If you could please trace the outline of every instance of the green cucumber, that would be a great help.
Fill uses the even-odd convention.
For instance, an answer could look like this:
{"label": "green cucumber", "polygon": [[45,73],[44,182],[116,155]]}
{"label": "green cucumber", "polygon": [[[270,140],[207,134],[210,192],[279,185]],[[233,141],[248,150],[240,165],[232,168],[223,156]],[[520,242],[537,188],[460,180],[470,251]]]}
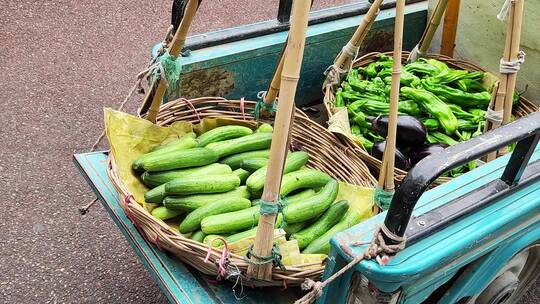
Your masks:
{"label": "green cucumber", "polygon": [[251,129],[243,126],[233,125],[229,125],[227,126],[223,126],[215,128],[204,133],[200,135],[197,139],[198,144],[200,147],[204,147],[211,143],[232,139],[252,134],[253,132]]}
{"label": "green cucumber", "polygon": [[297,240],[299,248],[302,249],[306,248],[309,244],[319,237],[325,233],[340,221],[348,210],[350,206],[346,200],[341,200],[331,205],[325,212],[322,216],[317,219],[315,223],[304,229],[298,232],[291,235],[289,240],[295,239]]}
{"label": "green cucumber", "polygon": [[284,226],[283,224],[283,229],[286,233],[287,236],[289,236],[301,230],[310,224],[309,223],[307,220],[306,222],[294,223],[289,223],[285,222]]}
{"label": "green cucumber", "polygon": [[[196,147],[192,145],[193,143],[194,142],[190,140],[196,138],[196,134],[194,132],[190,132],[185,134],[181,137],[175,140],[170,141],[164,144],[162,144],[154,148],[151,152],[160,151],[162,152],[173,151],[179,148],[182,149]],[[196,141],[195,144],[196,146]]]}
{"label": "green cucumber", "polygon": [[200,242],[202,243],[204,239],[207,236],[201,230],[197,230],[191,234],[190,239],[195,241]]}
{"label": "green cucumber", "polygon": [[[258,221],[260,214],[260,206],[256,205],[246,209],[232,212],[224,213],[217,215],[209,216],[203,219],[201,223],[201,230],[208,234],[231,233],[248,229],[250,229],[258,225]],[[281,224],[283,218],[280,212],[276,220],[276,225],[278,228]]]}
{"label": "green cucumber", "polygon": [[149,187],[156,187],[178,178],[182,178],[188,176],[216,175],[223,174],[227,174],[232,173],[232,169],[228,166],[224,164],[216,163],[211,164],[199,167],[184,169],[156,172],[146,172],[141,175],[141,178],[144,184]]}
{"label": "green cucumber", "polygon": [[150,159],[161,155],[176,151],[188,149],[196,147],[197,143],[195,139],[195,133],[191,132],[178,139],[168,143],[164,145],[159,146],[150,152],[143,155],[137,159],[132,163],[132,168],[136,171],[143,171],[145,170],[143,166],[146,160],[150,158]]}
{"label": "green cucumber", "polygon": [[255,133],[271,133],[273,132],[273,128],[270,124],[264,123],[258,127],[255,131]]}
{"label": "green cucumber", "polygon": [[302,191],[301,191],[293,195],[288,195],[290,196],[285,197],[285,202],[286,204],[290,204],[294,203],[298,201],[301,201],[310,197],[314,196],[316,193],[317,192],[313,189],[307,189]]}
{"label": "green cucumber", "polygon": [[[232,198],[222,199],[222,200],[205,205],[195,210],[188,214],[184,220],[180,223],[179,229],[180,233],[186,233],[191,232],[197,230],[201,227],[201,221],[206,218],[214,215],[236,211],[248,208],[251,206],[251,202],[247,199],[239,197],[234,197]],[[234,220],[233,218],[228,220]]]}
{"label": "green cucumber", "polygon": [[[284,174],[294,171],[299,169],[307,163],[309,156],[307,152],[301,151],[296,152],[288,153],[283,171]],[[258,193],[263,189],[265,181],[267,169],[268,167],[266,166],[261,168],[256,171],[247,179],[246,184],[248,188],[251,193]]]}
{"label": "green cucumber", "polygon": [[339,184],[335,179],[330,179],[326,184],[316,195],[294,203],[289,203],[284,207],[283,212],[286,223],[297,223],[316,218],[329,208],[336,198],[339,188]]}
{"label": "green cucumber", "polygon": [[165,220],[174,218],[178,216],[182,213],[182,211],[172,210],[167,208],[163,206],[159,206],[161,207],[154,208],[151,213],[152,216],[161,220]]}
{"label": "green cucumber", "polygon": [[268,149],[270,146],[272,138],[272,133],[253,133],[253,134],[245,136],[239,138],[231,139],[219,142],[212,143],[206,146],[209,149],[213,150],[217,154],[219,158],[238,153],[244,152],[264,149]]}
{"label": "green cucumber", "polygon": [[165,184],[164,184],[147,191],[144,195],[145,202],[150,203],[162,204],[165,197],[166,197],[165,188]]}
{"label": "green cucumber", "polygon": [[144,159],[142,163],[142,166],[145,171],[155,172],[156,171],[164,171],[184,168],[201,166],[216,162],[218,158],[217,154],[213,150],[205,148],[192,148],[190,149],[173,151],[163,154],[156,154]]}
{"label": "green cucumber", "polygon": [[306,254],[309,253],[315,253],[328,254],[330,247],[330,241],[333,236],[337,233],[347,229],[357,224],[361,221],[361,215],[358,211],[354,210],[349,210],[343,217],[339,222],[322,235],[310,243],[302,252]]}
{"label": "green cucumber", "polygon": [[247,160],[245,159],[260,158],[269,158],[269,154],[270,150],[266,149],[267,150],[261,150],[251,151],[235,154],[227,157],[220,160],[220,163],[228,165],[234,170],[240,168],[242,161]]}
{"label": "green cucumber", "polygon": [[[302,169],[302,170],[291,172],[284,175],[282,181],[280,191],[281,195],[285,196],[294,191],[299,189],[306,188],[318,188],[323,186],[328,183],[331,179],[329,175],[321,171],[314,169]],[[249,184],[248,187],[249,190]]]}
{"label": "green cucumber", "polygon": [[235,169],[232,173],[240,178],[240,181],[241,185],[244,184],[247,179],[250,175],[251,173],[248,171],[241,168]]}
{"label": "green cucumber", "polygon": [[252,173],[263,167],[267,165],[268,161],[268,158],[255,158],[251,159],[247,159],[241,162],[241,168],[248,171]]}
{"label": "green cucumber", "polygon": [[232,190],[224,193],[206,194],[202,194],[186,196],[167,196],[163,201],[163,205],[168,208],[174,210],[182,210],[190,212],[203,206],[211,203],[225,199],[237,197],[244,198],[249,198],[250,194],[247,190],[247,186],[242,186]]}
{"label": "green cucumber", "polygon": [[194,194],[217,193],[226,192],[232,190],[240,185],[240,178],[233,174],[227,174],[225,175],[216,175],[194,176],[190,176],[183,178],[173,180],[165,184],[165,193],[168,195],[187,195]]}

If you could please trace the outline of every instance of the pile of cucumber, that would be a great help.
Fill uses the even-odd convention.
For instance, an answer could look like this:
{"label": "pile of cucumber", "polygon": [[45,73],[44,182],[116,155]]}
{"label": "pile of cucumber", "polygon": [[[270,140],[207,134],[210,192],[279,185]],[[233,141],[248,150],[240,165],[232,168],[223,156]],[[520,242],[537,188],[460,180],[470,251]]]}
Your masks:
{"label": "pile of cucumber", "polygon": [[[179,232],[199,242],[206,242],[219,236],[223,237],[228,243],[254,237],[260,214],[260,201],[265,181],[273,128],[269,124],[264,124],[254,131],[244,126],[233,125],[218,127],[202,134],[198,137],[193,133],[189,133],[174,141],[161,145],[134,161],[132,165],[133,170],[139,174],[143,183],[151,189],[145,193],[145,202],[161,205],[152,210],[151,214],[158,219],[165,220],[176,219],[180,221]],[[360,213],[350,210],[348,201],[335,201],[339,190],[339,183],[324,172],[305,167],[309,157],[305,151],[289,152],[286,159],[283,178],[280,192],[284,206],[276,221],[276,226],[284,229],[289,240],[297,240],[299,248],[304,253],[318,253],[327,254],[329,249],[329,241],[334,234],[360,222]]]}

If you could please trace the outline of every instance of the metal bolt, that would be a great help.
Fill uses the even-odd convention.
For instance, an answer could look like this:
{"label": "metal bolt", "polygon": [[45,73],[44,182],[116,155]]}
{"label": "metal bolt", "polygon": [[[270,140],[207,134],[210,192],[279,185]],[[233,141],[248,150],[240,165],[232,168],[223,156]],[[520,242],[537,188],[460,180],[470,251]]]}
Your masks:
{"label": "metal bolt", "polygon": [[417,220],[417,225],[422,227],[426,226],[426,222],[422,220],[418,221]]}

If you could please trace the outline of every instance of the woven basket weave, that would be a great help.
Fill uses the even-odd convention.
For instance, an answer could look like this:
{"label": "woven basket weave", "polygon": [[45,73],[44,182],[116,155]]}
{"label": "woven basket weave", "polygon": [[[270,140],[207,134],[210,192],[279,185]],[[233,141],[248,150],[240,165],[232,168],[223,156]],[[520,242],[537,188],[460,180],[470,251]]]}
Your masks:
{"label": "woven basket weave", "polygon": [[[315,168],[325,172],[340,181],[362,186],[371,187],[376,183],[368,168],[356,153],[350,146],[341,144],[338,138],[323,127],[312,121],[301,110],[296,110],[293,126],[291,132],[291,150],[303,150],[309,153],[308,167]],[[127,215],[147,239],[160,247],[173,253],[181,260],[205,274],[217,276],[219,272],[219,263],[223,250],[210,248],[205,244],[186,238],[166,224],[156,219],[145,209],[133,199],[120,179],[116,170],[114,157],[111,152],[109,156],[109,164],[107,172],[114,186],[123,199],[122,207]],[[252,115],[255,103],[250,101],[239,101],[211,97],[188,100],[180,99],[169,102],[161,107],[156,124],[163,126],[169,125],[176,121],[187,121],[197,125],[203,118],[229,118],[241,120],[243,124],[248,123],[257,124]],[[226,269],[231,272],[240,270],[243,283],[254,286],[293,286],[301,284],[307,277],[317,281],[321,276],[325,266],[319,263],[313,264],[287,266],[285,271],[274,267],[272,281],[260,281],[248,280],[245,276],[248,265],[243,256],[231,254]],[[236,281],[239,276],[232,276],[229,280]]]}
{"label": "woven basket weave", "polygon": [[[367,165],[379,172],[382,164],[382,162],[372,156],[350,136],[346,136],[340,133],[336,133],[344,143],[352,149],[359,152],[359,157],[366,162]],[[438,54],[429,54],[427,58],[436,59],[445,63],[450,67],[456,69],[461,69],[471,71],[479,71],[488,72],[486,69],[466,60],[456,59],[446,56]],[[539,107],[521,95],[519,104],[513,107],[513,115],[518,118],[537,111]],[[379,52],[373,52],[364,55],[353,61],[352,68],[364,67],[378,60],[380,55],[383,54],[392,57],[392,52],[381,53]],[[335,112],[334,104],[335,98],[331,88],[327,88],[325,93],[326,98],[325,107],[330,118]],[[395,180],[399,182],[406,176],[407,172],[401,169],[395,168],[394,175]],[[441,177],[436,182],[437,184],[444,183],[452,178],[447,177]],[[402,62],[404,65],[410,52],[402,52]]]}

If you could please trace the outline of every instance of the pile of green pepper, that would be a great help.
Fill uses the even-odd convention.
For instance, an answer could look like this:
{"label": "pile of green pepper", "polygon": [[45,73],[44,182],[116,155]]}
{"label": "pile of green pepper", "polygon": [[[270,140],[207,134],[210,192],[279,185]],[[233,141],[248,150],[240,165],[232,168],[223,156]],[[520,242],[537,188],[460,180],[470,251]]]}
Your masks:
{"label": "pile of green pepper", "polygon": [[[479,71],[471,72],[463,70],[450,69],[444,62],[433,59],[422,59],[403,67],[400,79],[400,93],[398,111],[398,115],[408,115],[416,117],[425,125],[428,132],[427,143],[442,143],[448,145],[453,145],[469,139],[482,133],[485,125],[485,114],[491,98],[491,92],[482,84],[484,73]],[[347,74],[346,78],[336,92],[335,103],[336,107],[347,107],[353,133],[369,152],[375,142],[385,140],[373,131],[366,117],[388,114],[392,67],[392,58],[382,54],[378,61],[372,63],[367,66],[353,69]],[[456,177],[471,168],[465,167],[455,171],[449,174]],[[514,101],[518,101],[520,97],[516,95]]]}

